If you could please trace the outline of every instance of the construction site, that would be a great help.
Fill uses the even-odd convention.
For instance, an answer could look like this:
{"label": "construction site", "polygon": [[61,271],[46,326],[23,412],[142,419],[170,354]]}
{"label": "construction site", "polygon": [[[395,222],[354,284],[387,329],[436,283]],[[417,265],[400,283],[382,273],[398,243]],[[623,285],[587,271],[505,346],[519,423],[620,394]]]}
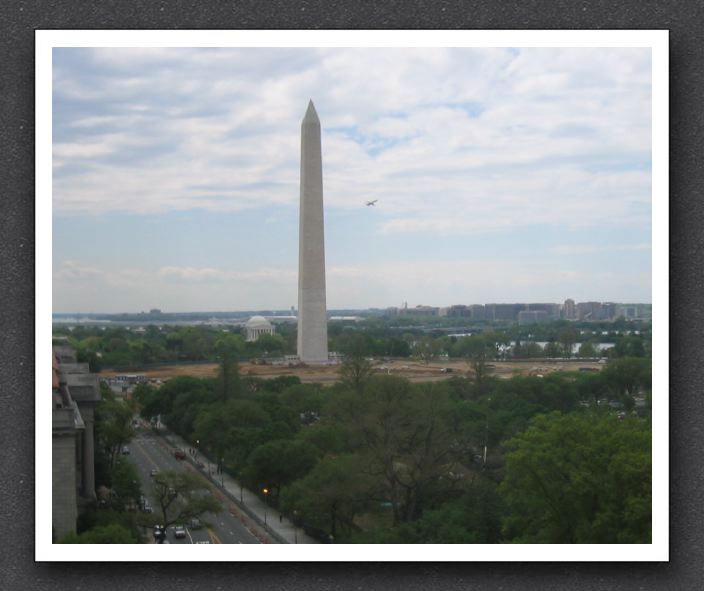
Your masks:
{"label": "construction site", "polygon": [[[397,359],[370,360],[377,373],[402,377],[414,382],[423,382],[444,380],[453,377],[472,377],[473,371],[466,361],[454,360],[437,361],[428,363],[403,358]],[[599,371],[605,366],[597,360],[584,360],[534,359],[536,360],[498,361],[487,364],[491,374],[499,378],[507,379],[517,375],[528,376],[543,376],[560,371]],[[340,365],[272,364],[248,361],[240,363],[240,375],[266,379],[286,375],[296,375],[303,383],[314,383],[331,384],[339,380]],[[130,372],[136,372],[150,381],[165,381],[171,378],[181,376],[189,376],[201,378],[217,376],[218,365],[214,363],[153,366],[146,368],[131,368]],[[125,373],[124,369],[107,369],[100,371],[100,377],[112,378]]]}

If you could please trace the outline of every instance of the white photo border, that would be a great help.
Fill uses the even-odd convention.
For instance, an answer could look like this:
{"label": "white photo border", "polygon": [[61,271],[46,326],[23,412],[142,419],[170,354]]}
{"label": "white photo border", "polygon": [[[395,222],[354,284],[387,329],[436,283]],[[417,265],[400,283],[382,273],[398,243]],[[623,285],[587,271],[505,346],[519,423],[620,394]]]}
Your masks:
{"label": "white photo border", "polygon": [[[501,561],[550,562],[577,561],[618,561],[641,562],[669,560],[669,145],[669,31],[665,30],[495,30],[414,30],[410,31],[350,30],[239,30],[235,31],[201,30],[172,31],[138,30],[39,30],[35,32],[36,77],[35,226],[36,241],[35,378],[35,557],[37,561],[341,561],[456,562]],[[650,48],[652,53],[652,262],[653,359],[659,360],[653,365],[652,438],[652,544],[556,545],[535,544],[465,545],[460,544],[294,545],[91,545],[53,544],[51,538],[51,408],[46,402],[46,386],[51,380],[49,361],[52,337],[52,53],[53,47],[468,47],[635,47]]]}

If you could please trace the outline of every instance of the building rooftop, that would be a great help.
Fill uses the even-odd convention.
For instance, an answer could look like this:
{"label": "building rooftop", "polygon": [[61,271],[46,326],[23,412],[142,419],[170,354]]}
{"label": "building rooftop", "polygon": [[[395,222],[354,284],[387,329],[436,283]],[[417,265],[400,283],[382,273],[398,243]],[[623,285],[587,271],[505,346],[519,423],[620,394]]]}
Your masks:
{"label": "building rooftop", "polygon": [[262,316],[257,315],[253,316],[247,321],[246,326],[248,328],[271,328],[272,324],[265,318]]}

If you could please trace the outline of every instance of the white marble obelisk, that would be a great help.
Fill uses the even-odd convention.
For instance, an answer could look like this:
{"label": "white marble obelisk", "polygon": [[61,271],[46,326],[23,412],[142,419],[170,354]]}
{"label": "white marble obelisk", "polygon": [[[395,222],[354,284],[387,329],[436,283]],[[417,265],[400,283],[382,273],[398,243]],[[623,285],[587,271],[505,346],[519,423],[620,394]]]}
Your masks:
{"label": "white marble obelisk", "polygon": [[321,141],[321,132],[320,121],[312,101],[310,101],[301,126],[301,167],[300,190],[299,248],[298,332],[297,351],[299,359],[305,363],[324,363],[328,361],[324,231]]}

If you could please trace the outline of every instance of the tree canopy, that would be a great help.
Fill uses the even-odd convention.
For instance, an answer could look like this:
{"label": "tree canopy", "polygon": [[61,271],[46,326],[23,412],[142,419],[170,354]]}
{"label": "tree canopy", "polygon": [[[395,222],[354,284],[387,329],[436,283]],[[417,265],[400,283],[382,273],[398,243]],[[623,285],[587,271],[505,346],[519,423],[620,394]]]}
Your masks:
{"label": "tree canopy", "polygon": [[651,532],[651,439],[648,421],[634,417],[620,420],[610,414],[593,412],[567,415],[556,413],[534,417],[526,431],[506,442],[506,475],[499,488],[508,509],[504,525],[504,535],[508,540],[519,543],[650,543]]}

